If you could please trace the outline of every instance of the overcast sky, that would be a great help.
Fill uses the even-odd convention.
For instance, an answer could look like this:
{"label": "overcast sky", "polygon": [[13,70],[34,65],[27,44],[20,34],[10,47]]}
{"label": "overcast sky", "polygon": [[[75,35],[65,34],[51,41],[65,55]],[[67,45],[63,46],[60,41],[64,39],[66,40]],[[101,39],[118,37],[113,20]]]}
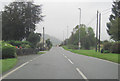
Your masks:
{"label": "overcast sky", "polygon": [[[42,33],[42,27],[45,27],[45,33],[55,37],[61,40],[65,39],[67,36],[67,25],[68,27],[68,35],[70,36],[72,31],[75,26],[79,24],[79,12],[78,8],[81,8],[82,18],[81,17],[82,24],[84,24],[93,28],[95,32],[96,28],[96,11],[99,10],[102,14],[101,36],[101,40],[105,40],[108,39],[109,41],[109,37],[106,31],[107,27],[106,28],[106,23],[109,22],[109,16],[111,13],[112,4],[113,0],[34,0],[34,3],[37,4],[41,4],[43,5],[42,8],[43,15],[47,15],[46,16],[44,19],[44,21],[39,23],[36,28],[36,32]],[[15,1],[13,0],[5,0],[7,1],[2,0],[2,1],[0,5],[0,9],[3,9],[4,5],[6,5],[10,3],[11,1]],[[64,31],[64,35],[63,37],[63,33]]]}

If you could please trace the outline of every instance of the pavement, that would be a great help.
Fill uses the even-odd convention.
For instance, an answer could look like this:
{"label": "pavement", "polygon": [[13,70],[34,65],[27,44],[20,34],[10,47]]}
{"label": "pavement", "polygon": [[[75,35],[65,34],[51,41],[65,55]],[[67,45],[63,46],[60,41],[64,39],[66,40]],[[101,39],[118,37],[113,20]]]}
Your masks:
{"label": "pavement", "polygon": [[64,48],[58,47],[53,47],[52,49],[44,54],[36,56],[37,57],[32,57],[30,61],[25,62],[11,71],[3,75],[3,79],[118,79],[118,65],[119,64],[108,61],[95,58],[82,55],[72,53],[63,49]]}

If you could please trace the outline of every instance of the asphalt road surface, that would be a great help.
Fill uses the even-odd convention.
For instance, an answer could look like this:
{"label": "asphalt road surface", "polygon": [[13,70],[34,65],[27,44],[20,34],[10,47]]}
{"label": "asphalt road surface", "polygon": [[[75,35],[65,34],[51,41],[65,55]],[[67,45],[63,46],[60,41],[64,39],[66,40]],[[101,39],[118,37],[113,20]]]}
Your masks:
{"label": "asphalt road surface", "polygon": [[53,47],[52,49],[44,54],[37,57],[25,63],[8,73],[4,75],[3,74],[3,79],[118,79],[118,64],[103,60],[102,60],[95,58],[82,55],[75,54],[65,50],[63,48],[59,47]]}

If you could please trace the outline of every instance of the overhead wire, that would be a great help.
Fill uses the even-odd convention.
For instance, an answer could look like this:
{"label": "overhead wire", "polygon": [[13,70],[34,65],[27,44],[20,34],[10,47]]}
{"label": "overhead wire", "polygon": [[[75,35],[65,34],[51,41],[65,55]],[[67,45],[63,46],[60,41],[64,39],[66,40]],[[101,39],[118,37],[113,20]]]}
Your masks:
{"label": "overhead wire", "polygon": [[[106,9],[101,11],[102,15],[104,15],[110,12],[112,11],[107,11],[111,9],[112,8],[108,8]],[[89,25],[96,20],[96,17],[93,17],[87,25]]]}

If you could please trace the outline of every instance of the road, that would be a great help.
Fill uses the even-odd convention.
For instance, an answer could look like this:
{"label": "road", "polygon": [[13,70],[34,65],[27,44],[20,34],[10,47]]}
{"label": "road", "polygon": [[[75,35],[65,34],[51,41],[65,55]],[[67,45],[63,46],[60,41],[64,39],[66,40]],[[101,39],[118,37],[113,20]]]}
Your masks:
{"label": "road", "polygon": [[118,79],[118,64],[103,60],[102,60],[95,58],[82,55],[75,54],[65,50],[63,48],[59,47],[53,47],[50,51],[46,52],[46,54],[41,55],[25,63],[8,73],[4,75],[3,74],[3,79]]}

